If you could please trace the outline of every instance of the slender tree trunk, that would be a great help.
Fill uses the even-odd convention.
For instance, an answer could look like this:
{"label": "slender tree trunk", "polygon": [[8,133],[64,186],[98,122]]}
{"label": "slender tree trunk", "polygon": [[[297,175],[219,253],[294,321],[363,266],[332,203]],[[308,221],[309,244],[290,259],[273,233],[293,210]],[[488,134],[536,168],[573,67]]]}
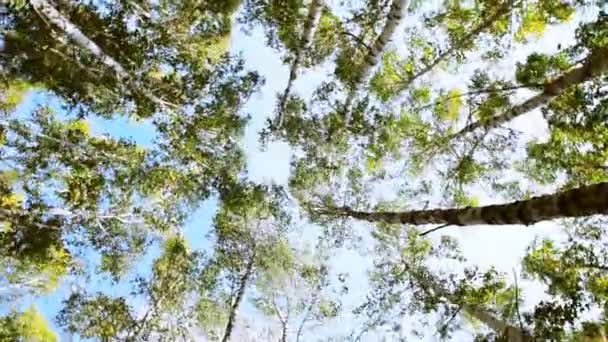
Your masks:
{"label": "slender tree trunk", "polygon": [[358,91],[361,86],[369,77],[373,68],[378,64],[382,53],[385,49],[387,45],[401,21],[404,12],[408,5],[408,0],[393,0],[387,19],[382,31],[369,50],[364,60],[364,63],[356,76],[354,83],[347,96],[346,103],[346,124],[350,119],[350,108]]}
{"label": "slender tree trunk", "polygon": [[91,53],[105,65],[113,70],[120,78],[125,79],[129,76],[125,68],[119,63],[111,57],[104,53],[98,45],[83,34],[81,30],[69,21],[63,16],[46,0],[29,0],[29,3],[51,23],[56,26],[65,33],[66,36]]}
{"label": "slender tree trunk", "polygon": [[503,113],[488,120],[481,120],[471,123],[450,138],[457,138],[471,132],[483,127],[489,130],[497,127],[517,117],[548,103],[560,95],[567,89],[572,86],[579,84],[604,73],[608,72],[608,47],[604,47],[592,52],[586,59],[582,66],[572,69],[556,79],[545,84],[543,92],[530,98],[519,105],[513,107]]}
{"label": "slender tree trunk", "polygon": [[282,333],[281,337],[280,342],[287,342],[287,325],[286,323],[282,323]]}
{"label": "slender tree trunk", "polygon": [[300,342],[300,339],[306,322],[308,322],[310,313],[313,306],[313,303],[310,303],[307,307],[303,318],[297,330],[295,342]]}
{"label": "slender tree trunk", "polygon": [[503,335],[507,337],[509,342],[528,342],[534,340],[527,333],[523,332],[518,328],[509,324],[506,322],[497,318],[491,313],[476,306],[472,306],[465,303],[462,307],[468,314],[480,321],[500,335]]}
{"label": "slender tree trunk", "polygon": [[253,269],[253,265],[255,260],[255,250],[248,262],[246,266],[245,272],[241,278],[239,282],[239,287],[237,291],[236,295],[231,307],[228,319],[223,337],[221,342],[228,342],[232,333],[237,316],[238,309],[243,298]]}
{"label": "slender tree trunk", "polygon": [[442,62],[452,55],[464,45],[469,43],[479,35],[488,29],[497,21],[511,12],[511,6],[510,1],[505,0],[503,4],[494,14],[489,17],[478,26],[466,35],[455,44],[450,47],[429,64],[409,78],[407,81],[407,85],[412,83],[429,72]]}
{"label": "slender tree trunk", "polygon": [[402,212],[364,212],[351,210],[348,206],[331,210],[319,211],[320,214],[351,217],[372,222],[383,222],[395,224],[411,224],[415,225],[430,224],[444,224],[461,226],[476,225],[494,225],[517,224],[530,225],[540,221],[569,217],[580,217],[608,213],[608,182],[604,182],[571,190],[532,198],[528,200],[517,201],[505,204],[479,207],[468,207],[460,209],[444,209],[418,210]]}
{"label": "slender tree trunk", "polygon": [[287,85],[280,100],[278,116],[278,127],[281,127],[282,123],[284,108],[288,97],[291,92],[294,83],[297,78],[297,73],[302,61],[305,50],[309,48],[320,21],[322,9],[325,0],[311,0],[308,11],[308,14],[301,39],[300,45],[297,50],[292,65],[291,65],[289,77]]}
{"label": "slender tree trunk", "polygon": [[169,103],[157,97],[144,89],[140,83],[133,79],[127,70],[120,63],[110,56],[105,53],[97,44],[86,36],[77,26],[72,23],[57,11],[52,4],[45,0],[28,0],[34,9],[48,21],[53,25],[59,28],[68,38],[72,40],[78,45],[92,54],[104,65],[108,68],[111,69],[119,80],[125,82],[132,92],[142,96],[162,108],[166,108]]}
{"label": "slender tree trunk", "polygon": [[511,325],[507,322],[496,317],[495,315],[479,306],[465,303],[459,304],[461,301],[435,281],[432,280],[423,275],[413,271],[411,275],[420,286],[428,289],[432,289],[435,294],[445,298],[451,303],[455,305],[461,305],[461,308],[470,315],[483,323],[498,334],[506,336],[509,342],[530,342],[534,340],[526,331],[522,331],[521,329]]}

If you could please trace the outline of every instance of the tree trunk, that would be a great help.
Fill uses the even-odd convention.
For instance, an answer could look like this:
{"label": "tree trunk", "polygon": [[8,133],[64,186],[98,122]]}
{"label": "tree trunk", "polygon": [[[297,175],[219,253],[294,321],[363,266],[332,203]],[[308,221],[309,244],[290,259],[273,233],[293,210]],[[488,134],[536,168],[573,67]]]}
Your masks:
{"label": "tree trunk", "polygon": [[310,313],[313,306],[313,305],[312,301],[307,307],[304,316],[301,321],[296,334],[295,342],[300,342],[300,340],[305,324],[308,322]]}
{"label": "tree trunk", "polygon": [[543,92],[530,98],[519,105],[513,107],[503,113],[488,120],[481,120],[471,123],[450,138],[456,138],[472,132],[479,128],[493,129],[517,117],[548,103],[560,95],[567,89],[572,86],[579,84],[604,73],[608,72],[608,47],[604,47],[592,52],[586,59],[582,66],[572,69],[556,79],[545,84]]}
{"label": "tree trunk", "polygon": [[287,342],[287,325],[286,323],[282,323],[282,332],[280,342]]}
{"label": "tree trunk", "polygon": [[83,34],[81,30],[69,21],[63,16],[46,0],[29,0],[29,3],[51,23],[56,26],[61,30],[72,40],[91,53],[105,65],[110,68],[122,79],[127,79],[129,75],[124,67],[111,57],[104,53],[98,45]]}
{"label": "tree trunk", "polygon": [[439,55],[436,59],[412,76],[408,78],[406,84],[408,85],[412,83],[429,72],[459,49],[465,44],[470,43],[473,39],[492,26],[496,21],[500,19],[511,11],[510,1],[505,1],[503,5],[491,16],[489,17],[473,30],[455,44],[453,45],[447,50]]}
{"label": "tree trunk", "polygon": [[382,31],[369,50],[364,60],[364,63],[361,69],[358,73],[346,99],[346,124],[350,119],[350,108],[359,89],[363,82],[365,82],[371,73],[373,67],[379,64],[380,56],[385,49],[393,34],[402,19],[403,13],[408,5],[408,0],[393,0],[387,19]]}
{"label": "tree trunk", "polygon": [[290,70],[288,82],[280,101],[277,122],[278,120],[278,127],[281,127],[285,104],[293,86],[293,84],[297,78],[297,73],[303,58],[304,51],[309,48],[319,24],[324,0],[312,0],[309,6],[308,14],[301,39],[300,45],[297,50],[292,64]]}
{"label": "tree trunk", "polygon": [[320,214],[351,217],[372,222],[383,222],[395,224],[411,224],[415,225],[430,224],[444,224],[461,226],[476,225],[494,225],[517,224],[530,225],[540,221],[569,217],[580,217],[608,213],[608,182],[604,182],[571,190],[532,198],[528,200],[517,201],[505,204],[480,207],[468,207],[460,209],[444,209],[418,210],[402,212],[363,212],[351,210],[348,206],[333,210],[319,211]]}
{"label": "tree trunk", "polygon": [[45,0],[28,0],[34,9],[48,21],[57,27],[70,39],[84,49],[88,51],[98,59],[103,65],[112,70],[119,80],[125,82],[132,92],[145,98],[162,108],[166,108],[169,103],[157,97],[145,89],[140,83],[133,79],[127,70],[120,63],[110,56],[105,53],[98,45],[87,37],[77,26],[73,24],[54,8],[52,4]]}
{"label": "tree trunk", "polygon": [[253,269],[253,265],[255,260],[255,249],[247,264],[245,272],[241,278],[239,282],[239,287],[237,291],[236,295],[231,307],[228,319],[223,337],[221,342],[228,342],[232,333],[237,316],[237,312],[241,302],[244,296],[246,288],[248,284]]}
{"label": "tree trunk", "polygon": [[528,342],[534,340],[527,333],[523,332],[518,328],[511,325],[504,321],[497,318],[489,312],[478,307],[464,304],[463,309],[470,315],[483,323],[498,334],[506,336],[509,342]]}
{"label": "tree trunk", "polygon": [[511,325],[507,322],[496,317],[490,312],[477,305],[470,305],[466,303],[459,303],[461,301],[435,281],[432,280],[417,272],[412,272],[411,275],[419,285],[427,289],[432,289],[436,296],[437,295],[446,298],[451,304],[460,305],[463,310],[473,317],[478,320],[497,333],[497,334],[506,336],[509,342],[530,342],[534,340],[526,331]]}

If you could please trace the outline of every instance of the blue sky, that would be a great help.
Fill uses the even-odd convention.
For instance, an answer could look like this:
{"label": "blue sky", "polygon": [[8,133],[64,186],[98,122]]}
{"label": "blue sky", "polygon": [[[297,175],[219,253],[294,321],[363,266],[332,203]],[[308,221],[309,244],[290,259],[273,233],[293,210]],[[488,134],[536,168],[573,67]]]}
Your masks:
{"label": "blue sky", "polygon": [[[253,181],[285,184],[289,175],[290,149],[285,143],[271,143],[267,150],[261,152],[257,133],[264,127],[266,118],[272,115],[275,105],[276,93],[283,90],[288,78],[288,66],[283,65],[278,54],[264,45],[264,39],[260,31],[254,31],[253,36],[247,36],[235,28],[231,45],[232,52],[242,52],[248,68],[259,71],[267,81],[261,92],[254,94],[245,109],[252,117],[242,142],[247,155],[247,167],[249,176]],[[496,265],[500,270],[510,273],[518,267],[520,259],[529,243],[539,236],[561,237],[559,230],[554,223],[542,223],[530,228],[509,227],[494,228],[483,226],[464,229],[448,228],[443,232],[455,237],[461,242],[461,247],[471,262],[484,266]],[[557,42],[565,45],[572,40],[577,21],[582,17],[578,17],[569,24],[550,27],[543,38],[525,46],[514,45],[512,57],[498,65],[488,65],[492,73],[512,78],[515,62],[520,61],[533,51],[552,52],[557,49]],[[332,269],[350,273],[351,289],[345,307],[357,305],[366,293],[366,267],[370,265],[370,257],[345,248],[336,251]],[[143,145],[150,145],[154,138],[154,129],[146,122],[135,122],[125,118],[107,120],[95,118],[90,122],[94,134],[108,133],[115,137],[127,137]],[[199,249],[209,248],[205,236],[211,228],[211,224],[217,205],[217,200],[211,199],[204,202],[188,221],[183,230],[192,247]],[[303,72],[296,83],[296,91],[307,98],[315,87],[332,71],[328,68],[321,67]],[[546,127],[537,110],[513,122],[514,127],[522,130],[532,138],[544,138]],[[62,287],[58,292],[38,299],[34,302],[54,326],[54,317],[60,308],[61,300],[70,293],[68,288]],[[436,86],[450,88],[464,83],[467,77],[478,65],[471,63],[457,75],[448,77],[440,72],[432,75],[437,82]],[[48,104],[62,112],[57,100],[42,93],[33,93],[18,110],[26,116],[36,104]],[[113,287],[107,279],[97,277],[86,287],[118,295],[128,290],[125,284]],[[321,329],[321,334],[330,334],[355,327],[350,316],[346,313],[342,318]],[[534,284],[522,281],[531,295],[528,305],[542,297],[542,288]],[[145,273],[151,261],[158,252],[157,248],[150,251],[138,265],[138,269]],[[317,229],[313,227],[305,227],[302,239],[313,242]],[[480,204],[494,203],[498,199],[480,192]],[[380,189],[377,196],[387,198],[396,195],[393,189]],[[352,228],[360,232],[368,231],[370,226],[360,223],[353,223]],[[400,40],[398,36],[393,41],[392,48],[399,49]],[[252,310],[250,303],[245,305],[242,310],[248,315]],[[379,336],[371,336],[366,340],[375,341]],[[522,98],[529,94],[521,93]],[[23,303],[29,306],[30,300]]]}

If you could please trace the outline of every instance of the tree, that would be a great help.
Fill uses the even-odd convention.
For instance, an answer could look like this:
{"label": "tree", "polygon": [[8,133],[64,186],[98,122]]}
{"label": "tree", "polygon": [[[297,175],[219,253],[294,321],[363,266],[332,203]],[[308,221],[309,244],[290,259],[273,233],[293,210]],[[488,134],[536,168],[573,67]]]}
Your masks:
{"label": "tree", "polygon": [[[199,321],[206,329],[209,336],[225,342],[229,341],[234,330],[239,310],[249,288],[261,272],[271,267],[284,268],[291,263],[292,254],[287,245],[285,235],[289,226],[290,218],[284,207],[285,198],[281,188],[275,186],[269,187],[247,183],[236,183],[226,188],[221,194],[222,206],[215,217],[213,234],[215,238],[214,255],[214,286],[204,289],[199,302]],[[209,317],[215,326],[206,324]]]}
{"label": "tree", "polygon": [[381,53],[383,52],[397,27],[399,25],[403,15],[403,11],[407,10],[408,0],[396,0],[393,1],[384,26],[381,32],[377,37],[365,56],[361,65],[357,67],[355,74],[352,77],[352,83],[346,99],[345,105],[347,114],[344,121],[348,124],[350,120],[350,107],[357,93],[363,82],[365,82],[371,73],[372,68],[378,64]]}
{"label": "tree", "polygon": [[250,0],[245,2],[244,12],[239,21],[249,30],[259,24],[264,31],[267,41],[267,45],[280,52],[286,51],[283,59],[289,66],[289,76],[287,84],[283,92],[278,95],[277,115],[275,120],[271,120],[270,125],[272,130],[277,130],[281,128],[286,105],[291,95],[293,86],[298,76],[298,71],[304,68],[309,68],[320,64],[333,54],[333,51],[340,40],[340,31],[342,24],[340,20],[322,0],[311,0],[306,9],[307,15],[302,17],[301,12],[305,7],[303,1]]}
{"label": "tree", "polygon": [[164,243],[162,254],[153,263],[152,274],[149,278],[139,277],[135,280],[132,296],[142,296],[147,307],[141,314],[137,312],[131,299],[124,297],[111,297],[99,292],[91,296],[85,292],[74,292],[64,302],[64,307],[57,317],[58,323],[72,333],[76,333],[86,338],[99,338],[105,341],[142,341],[154,338],[162,340],[173,340],[179,337],[188,336],[195,321],[194,305],[189,305],[190,297],[197,287],[204,264],[204,259],[201,254],[190,250],[180,236],[168,238]]}
{"label": "tree", "polygon": [[608,183],[601,183],[554,194],[546,195],[501,205],[493,205],[482,207],[469,207],[461,209],[437,209],[401,212],[363,212],[355,211],[349,208],[338,208],[318,211],[322,214],[351,217],[372,222],[380,221],[381,222],[419,225],[424,224],[441,224],[461,226],[480,224],[500,225],[511,224],[522,224],[529,225],[540,221],[558,218],[587,216],[605,213],[608,208],[605,195],[608,190]]}
{"label": "tree", "polygon": [[[143,118],[150,118],[156,111],[175,112],[182,106],[195,101],[198,92],[204,85],[205,72],[208,68],[208,61],[215,62],[218,57],[213,55],[215,49],[222,49],[221,42],[229,31],[229,13],[210,15],[216,8],[216,2],[212,1],[198,7],[189,2],[180,6],[165,4],[141,6],[131,2],[110,2],[88,5],[65,2],[57,9],[45,1],[33,1],[28,3],[30,7],[9,12],[9,29],[5,35],[5,47],[2,54],[8,73],[15,77],[45,84],[50,90],[55,91],[76,107],[85,106],[102,115],[110,116],[121,111],[129,113],[129,103],[136,103],[133,113]],[[129,30],[127,19],[131,16],[138,18],[140,30]],[[207,39],[198,39],[186,33],[191,27]],[[189,73],[180,76],[176,73],[180,69],[189,69]],[[105,7],[112,15],[103,15],[100,10]],[[79,76],[79,82],[73,82],[75,74]]]}
{"label": "tree", "polygon": [[300,46],[298,47],[291,66],[287,85],[284,91],[279,104],[279,113],[278,126],[280,127],[282,123],[282,112],[284,109],[286,101],[290,93],[294,83],[297,77],[297,73],[303,58],[304,51],[309,48],[312,41],[321,18],[321,10],[323,6],[323,0],[312,0],[309,6],[308,13],[302,34]]}
{"label": "tree", "polygon": [[[509,48],[503,39],[515,31],[515,41],[524,41],[531,36],[539,36],[550,23],[568,21],[575,9],[574,4],[563,2],[538,1],[535,5],[514,1],[498,1],[496,2],[481,2],[472,4],[472,8],[460,2],[446,3],[442,9],[425,17],[424,26],[447,35],[447,43],[437,42],[421,35],[415,30],[411,32],[407,43],[412,47],[405,58],[396,55],[392,52],[387,52],[385,58],[389,57],[371,80],[371,91],[375,93],[384,101],[395,98],[406,90],[415,91],[414,83],[444,64],[459,64],[466,60],[466,54],[478,50],[486,51],[481,55],[487,59],[497,59],[504,55],[503,49]],[[476,40],[483,41],[484,36],[492,38],[492,42],[485,41],[488,46],[479,46]],[[518,21],[512,20],[514,16],[522,19]]]}
{"label": "tree", "polygon": [[[534,326],[534,334],[539,338],[547,338],[569,340],[580,340],[598,338],[605,333],[605,315],[604,308],[606,299],[604,286],[605,278],[605,253],[598,248],[604,242],[605,236],[601,228],[602,220],[589,220],[575,223],[568,228],[569,239],[565,243],[560,243],[546,239],[542,241],[535,241],[529,248],[528,252],[523,261],[523,271],[525,276],[536,281],[540,281],[546,284],[549,299],[541,301],[532,311],[524,315],[526,322]],[[601,308],[596,315],[585,315],[592,308]]]}
{"label": "tree", "polygon": [[[398,317],[415,312],[429,314],[437,319],[437,333],[444,338],[457,338],[455,333],[462,333],[464,323],[478,321],[490,329],[489,333],[477,331],[473,333],[478,341],[493,340],[523,341],[538,340],[582,340],[602,337],[605,321],[605,313],[600,309],[590,315],[592,308],[604,308],[605,299],[603,283],[605,279],[605,254],[597,247],[605,237],[601,228],[602,220],[577,221],[568,227],[568,240],[563,243],[547,240],[533,242],[523,259],[521,272],[527,281],[535,281],[546,285],[546,297],[533,299],[525,296],[525,288],[520,288],[515,271],[509,285],[509,277],[493,269],[483,270],[467,264],[455,240],[445,235],[433,243],[412,230],[404,231],[394,226],[382,225],[375,235],[380,242],[377,248],[375,267],[370,279],[373,289],[366,302],[356,310],[368,318],[360,334],[370,333],[384,325],[399,324]],[[421,335],[430,330],[423,322]],[[456,264],[464,266],[462,270],[454,271]],[[524,310],[523,301],[532,309]],[[450,264],[442,267],[437,261]],[[394,327],[393,331],[399,331],[401,327]]]}
{"label": "tree", "polygon": [[22,312],[12,312],[8,315],[0,318],[0,337],[4,340],[21,340],[21,339],[34,342],[52,342],[58,340],[56,335],[50,328],[47,321],[40,314],[34,306],[33,306]]}
{"label": "tree", "polygon": [[256,307],[262,314],[272,317],[278,321],[280,327],[279,342],[293,341],[301,341],[308,327],[312,329],[337,316],[340,310],[339,302],[333,299],[326,289],[329,285],[328,270],[324,262],[317,257],[313,258],[304,253],[297,253],[292,259],[293,264],[284,269],[272,267],[260,275],[255,284],[252,301]]}
{"label": "tree", "polygon": [[[17,90],[5,98],[8,122],[1,123],[6,139],[2,147],[3,156],[18,181],[7,186],[6,196],[12,196],[11,188],[25,186],[23,206],[12,206],[13,212],[5,212],[3,218],[16,225],[16,220],[31,221],[34,226],[51,228],[56,239],[46,239],[50,242],[77,232],[84,236],[69,248],[74,250],[85,241],[102,254],[102,269],[110,272],[116,277],[123,273],[128,260],[144,251],[155,235],[180,225],[189,211],[208,196],[223,178],[230,178],[239,173],[243,165],[241,152],[233,138],[241,134],[246,120],[239,112],[242,104],[261,82],[256,73],[243,74],[243,62],[229,57],[216,58],[213,66],[202,67],[194,57],[179,52],[163,60],[168,55],[160,54],[157,63],[168,63],[177,68],[187,67],[194,71],[180,81],[197,110],[177,116],[159,114],[152,122],[159,133],[156,146],[150,150],[144,149],[130,141],[91,136],[87,121],[81,117],[62,121],[48,108],[37,109],[30,120],[17,117],[12,113],[21,92],[31,86],[21,78],[41,81],[35,84],[56,92],[75,105],[103,106],[97,114],[105,115],[116,110],[115,103],[95,104],[81,99],[89,97],[86,92],[98,86],[123,94],[119,85],[124,70],[128,82],[138,82],[138,90],[145,80],[131,80],[137,72],[130,70],[132,60],[120,53],[145,53],[137,46],[116,50],[116,45],[97,30],[107,24],[110,29],[122,30],[120,37],[139,39],[136,32],[127,31],[122,20],[132,12],[143,9],[115,4],[109,8],[118,14],[112,18],[101,17],[96,8],[66,3],[62,5],[83,29],[79,28],[46,1],[31,3],[43,16],[22,8],[13,12],[9,18],[14,41],[6,41],[5,56],[19,55],[22,59],[12,60],[8,89]],[[172,31],[155,21],[142,23],[142,30],[157,32],[152,37],[172,35],[182,41],[187,38],[179,33],[187,23],[178,20],[199,20],[175,17],[189,8],[163,8],[156,9],[163,13],[163,19],[176,25]],[[48,36],[50,31],[32,33],[36,46],[43,46],[42,50],[30,51],[32,45],[23,46],[17,36],[28,30],[40,29],[45,25],[43,9],[62,29],[61,34]],[[57,36],[63,42],[60,46],[70,57],[64,56],[65,68],[44,65],[30,69],[29,57],[34,64],[48,59],[34,57],[51,53],[44,46],[53,46]],[[101,64],[102,73],[114,73],[121,77],[105,79],[75,77],[81,71],[72,64]],[[81,43],[72,46],[62,35]],[[21,20],[30,20],[42,26],[27,25]],[[97,94],[93,99],[104,102],[107,98]],[[183,139],[183,131],[191,135],[190,142]],[[90,34],[101,43],[95,43],[86,34]],[[93,88],[85,84],[89,81],[96,84]],[[206,140],[198,139],[207,132]],[[22,234],[14,230],[11,234]]]}
{"label": "tree", "polygon": [[[529,177],[539,183],[552,183],[556,182],[560,174],[566,175],[566,188],[593,182],[603,181],[605,174],[604,146],[602,138],[605,128],[605,124],[602,120],[604,109],[607,101],[602,91],[604,82],[596,81],[573,87],[551,102],[542,111],[550,130],[550,137],[546,142],[532,141],[527,146],[527,159],[520,169]],[[577,34],[583,49],[586,45],[593,49],[600,43],[595,36],[600,33],[606,21],[606,13],[601,12],[597,21],[580,27]],[[588,145],[590,149],[584,149],[582,145]]]}
{"label": "tree", "polygon": [[608,54],[608,49],[601,48],[596,51],[594,51],[587,57],[582,66],[573,69],[557,78],[545,84],[542,93],[533,97],[488,121],[471,123],[454,135],[455,138],[468,133],[472,132],[478,128],[483,127],[487,129],[491,129],[511,120],[516,117],[526,113],[547,103],[556,97],[560,95],[570,87],[579,84],[595,77],[599,77],[608,70],[608,64],[605,59]]}
{"label": "tree", "polygon": [[[465,267],[463,272],[447,271],[430,266],[435,261],[440,260],[454,264],[465,262],[455,240],[445,236],[434,246],[427,240],[419,236],[413,231],[402,231],[385,224],[375,235],[379,240],[377,257],[374,268],[370,276],[372,290],[366,301],[355,311],[367,318],[362,329],[353,338],[358,341],[363,335],[371,333],[385,325],[390,325],[393,332],[399,333],[403,330],[397,318],[408,313],[436,314],[437,320],[434,335],[443,338],[451,338],[456,327],[467,322],[458,322],[457,316],[480,322],[493,332],[494,337],[504,337],[509,341],[531,341],[532,337],[524,327],[515,325],[513,321],[517,312],[520,299],[516,288],[507,286],[503,276],[491,268],[485,271],[472,267]],[[420,324],[414,323],[411,328],[418,338],[422,338],[428,330],[428,322]],[[417,331],[420,325],[423,330]]]}
{"label": "tree", "polygon": [[[606,125],[606,14],[599,4],[571,0],[410,2],[402,0],[323,1],[319,0],[53,1],[12,1],[4,9],[0,69],[0,301],[13,304],[0,321],[1,339],[56,339],[38,312],[24,305],[50,293],[64,305],[55,318],[62,332],[101,341],[256,340],[301,341],[313,336],[326,340],[410,340],[419,338],[486,341],[591,340],[606,336],[606,261],[603,223],[608,205]],[[464,257],[472,252],[458,247],[469,238],[463,229],[426,235],[447,226],[532,224],[554,219],[552,231],[530,245],[512,273],[491,265],[496,253],[485,254],[483,262]],[[260,134],[264,144],[275,138],[288,143],[292,157],[288,187],[252,182],[247,172],[250,141],[243,142],[243,132],[261,116],[256,106],[247,107],[253,115],[242,112],[250,96],[267,88],[279,94],[260,93],[264,101],[276,101],[274,116]],[[287,84],[264,87],[261,72],[251,71],[230,40],[235,29],[263,33],[267,45],[289,70]],[[146,126],[146,145],[99,130],[127,119]],[[547,130],[502,124],[539,108]],[[191,239],[200,227],[193,214],[205,202],[203,217],[213,217],[209,233]],[[575,34],[569,47],[542,35],[554,29]],[[304,70],[329,74],[301,89],[297,77]],[[542,299],[529,289],[530,284],[546,290]],[[349,281],[350,270],[370,276]],[[418,229],[426,224],[439,225],[425,232]],[[537,230],[530,228],[516,234],[534,234]],[[334,257],[347,252],[346,263]],[[575,32],[571,19],[581,22]]]}

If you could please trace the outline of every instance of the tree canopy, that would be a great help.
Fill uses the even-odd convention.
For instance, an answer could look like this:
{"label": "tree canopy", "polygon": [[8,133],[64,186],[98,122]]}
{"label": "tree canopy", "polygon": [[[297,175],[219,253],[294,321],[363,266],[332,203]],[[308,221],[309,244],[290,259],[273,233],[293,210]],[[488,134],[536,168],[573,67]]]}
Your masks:
{"label": "tree canopy", "polygon": [[309,0],[10,0],[0,7],[0,266],[0,341],[62,341],[74,338],[101,341],[384,341],[437,340],[476,341],[601,341],[608,335],[608,223],[608,8],[600,1],[566,0],[365,0],[341,1]]}

